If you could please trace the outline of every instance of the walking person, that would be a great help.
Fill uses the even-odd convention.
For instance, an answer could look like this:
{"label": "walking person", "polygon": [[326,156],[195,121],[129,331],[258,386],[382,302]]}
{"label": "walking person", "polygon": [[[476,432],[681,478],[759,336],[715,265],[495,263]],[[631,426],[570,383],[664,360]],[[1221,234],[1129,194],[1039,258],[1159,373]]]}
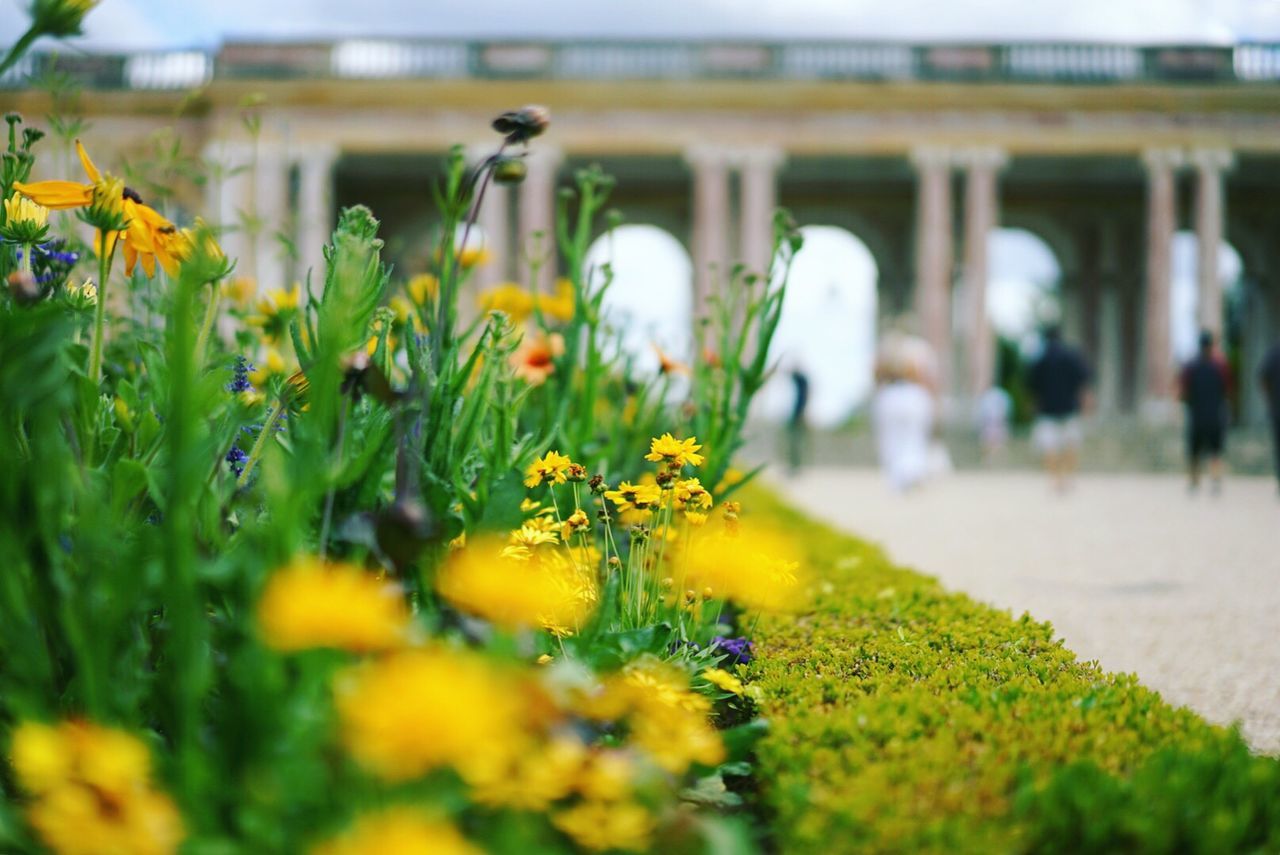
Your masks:
{"label": "walking person", "polygon": [[1027,382],[1036,408],[1036,418],[1032,435],[1034,444],[1042,456],[1045,468],[1057,492],[1066,492],[1071,486],[1079,461],[1079,451],[1082,440],[1080,416],[1085,404],[1085,397],[1090,378],[1090,369],[1083,355],[1075,348],[1063,342],[1060,329],[1055,324],[1044,331],[1044,351],[1031,367]]}
{"label": "walking person", "polygon": [[879,385],[872,400],[871,417],[880,465],[891,488],[899,492],[905,492],[919,486],[932,473],[931,440],[934,422],[934,400],[928,389],[904,363],[898,363],[895,367],[882,366]]}
{"label": "walking person", "polygon": [[1272,435],[1274,462],[1278,484],[1280,484],[1280,339],[1267,352],[1259,368],[1259,379],[1267,403],[1270,426]]}
{"label": "walking person", "polygon": [[810,392],[810,381],[808,375],[798,363],[792,367],[789,373],[793,388],[793,406],[787,422],[787,451],[789,474],[795,475],[799,473],[805,456],[808,432],[806,414]]}
{"label": "walking person", "polygon": [[1189,489],[1193,494],[1199,489],[1203,463],[1207,460],[1212,492],[1216,495],[1221,492],[1223,475],[1223,458],[1228,412],[1228,396],[1230,389],[1230,375],[1225,360],[1215,350],[1213,333],[1204,330],[1200,335],[1197,355],[1183,367],[1179,377],[1179,392],[1187,412],[1187,454]]}

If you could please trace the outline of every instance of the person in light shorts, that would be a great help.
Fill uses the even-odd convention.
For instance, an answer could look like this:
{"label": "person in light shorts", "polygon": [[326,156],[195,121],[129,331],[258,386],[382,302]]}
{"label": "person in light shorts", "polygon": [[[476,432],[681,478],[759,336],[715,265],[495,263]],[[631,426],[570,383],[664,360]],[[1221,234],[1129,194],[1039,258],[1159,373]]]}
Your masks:
{"label": "person in light shorts", "polygon": [[1040,416],[1035,421],[1032,432],[1032,441],[1039,454],[1046,456],[1061,456],[1065,454],[1078,454],[1083,437],[1080,419],[1076,416],[1060,417]]}
{"label": "person in light shorts", "polygon": [[1039,359],[1032,365],[1028,377],[1028,387],[1036,403],[1037,419],[1033,431],[1033,441],[1043,457],[1045,467],[1055,488],[1064,493],[1071,485],[1078,462],[1082,434],[1079,417],[1084,405],[1090,370],[1082,354],[1075,348],[1063,343],[1057,326],[1045,330],[1044,349]]}

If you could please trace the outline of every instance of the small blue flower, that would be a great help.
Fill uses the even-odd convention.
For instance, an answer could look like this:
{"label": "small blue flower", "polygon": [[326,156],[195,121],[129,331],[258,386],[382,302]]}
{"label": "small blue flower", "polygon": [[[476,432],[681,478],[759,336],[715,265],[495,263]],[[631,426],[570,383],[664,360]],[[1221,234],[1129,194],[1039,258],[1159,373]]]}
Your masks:
{"label": "small blue flower", "polygon": [[729,662],[741,665],[749,664],[754,657],[754,643],[745,637],[731,638],[716,636],[711,640],[710,644],[713,649],[717,649],[727,654]]}
{"label": "small blue flower", "polygon": [[234,474],[238,477],[243,473],[243,464],[247,462],[249,458],[248,454],[241,449],[237,445],[233,445],[226,455],[224,459],[230,466]]}
{"label": "small blue flower", "polygon": [[256,369],[242,356],[236,356],[233,370],[233,379],[226,387],[228,391],[234,394],[255,391],[249,379],[249,373]]}

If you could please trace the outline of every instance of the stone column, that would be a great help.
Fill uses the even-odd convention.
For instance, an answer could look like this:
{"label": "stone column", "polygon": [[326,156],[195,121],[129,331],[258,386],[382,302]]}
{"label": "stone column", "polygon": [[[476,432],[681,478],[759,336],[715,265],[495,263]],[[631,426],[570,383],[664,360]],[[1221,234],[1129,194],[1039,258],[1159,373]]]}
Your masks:
{"label": "stone column", "polygon": [[1144,345],[1145,408],[1153,417],[1162,418],[1170,414],[1174,380],[1173,359],[1171,348],[1171,314],[1172,240],[1176,227],[1176,171],[1184,162],[1183,152],[1177,149],[1152,149],[1143,153],[1143,160],[1147,173],[1147,243]]}
{"label": "stone column", "polygon": [[773,218],[777,203],[777,174],[785,159],[785,152],[775,148],[746,149],[740,154],[741,177],[741,221],[740,225],[741,259],[749,271],[759,273],[767,279],[772,267],[773,233]]}
{"label": "stone column", "polygon": [[271,140],[260,140],[256,168],[250,170],[257,210],[249,213],[256,218],[256,228],[250,223],[249,245],[251,249],[248,269],[252,270],[257,277],[259,290],[290,288],[293,283],[288,280],[288,266],[287,251],[277,240],[276,233],[287,228],[290,213],[289,202],[289,174],[291,162],[283,142]]}
{"label": "stone column", "polygon": [[917,173],[916,231],[915,246],[915,304],[923,336],[933,349],[936,356],[939,375],[936,379],[938,391],[950,391],[950,365],[952,357],[951,331],[952,249],[953,225],[951,194],[951,154],[946,148],[922,147],[913,151],[910,156]]}
{"label": "stone column", "polygon": [[1094,371],[1097,404],[1100,413],[1109,416],[1117,414],[1121,407],[1124,365],[1123,305],[1119,279],[1119,234],[1115,223],[1107,221],[1102,223],[1098,235],[1098,277],[1096,343]]}
{"label": "stone column", "polygon": [[996,225],[998,217],[997,172],[1007,161],[1007,155],[999,149],[982,148],[965,151],[960,157],[966,172],[965,192],[964,259],[963,263],[967,338],[967,373],[966,392],[975,399],[994,382],[995,342],[987,314],[986,290],[989,276],[988,247],[990,232]]}
{"label": "stone column", "polygon": [[309,270],[313,289],[320,295],[324,284],[325,270],[323,251],[337,223],[333,200],[333,169],[339,154],[336,146],[314,145],[302,149],[298,154],[297,165],[299,171],[296,226],[296,246],[298,257],[297,279],[305,284]]}
{"label": "stone column", "polygon": [[694,304],[695,316],[701,316],[705,313],[708,298],[712,295],[717,281],[727,275],[729,263],[730,196],[730,154],[726,150],[711,146],[698,146],[686,151],[685,158],[693,172],[693,253],[695,288]]}
{"label": "stone column", "polygon": [[248,257],[249,244],[243,226],[243,214],[252,209],[252,183],[248,170],[253,157],[253,149],[251,143],[222,141],[209,143],[203,151],[203,159],[209,166],[210,179],[206,184],[206,216],[211,226],[219,231],[218,240],[227,257],[237,260],[236,276],[257,276]]}
{"label": "stone column", "polygon": [[1231,152],[1223,149],[1201,149],[1192,151],[1190,159],[1196,174],[1195,219],[1197,251],[1198,318],[1201,329],[1210,331],[1220,340],[1223,326],[1222,292],[1218,266],[1219,253],[1224,231],[1224,209],[1223,174],[1231,166],[1233,159]]}
{"label": "stone column", "polygon": [[559,149],[541,143],[530,148],[526,161],[528,168],[526,176],[519,188],[518,205],[518,217],[519,265],[517,279],[523,279],[525,272],[536,265],[538,270],[536,278],[530,285],[539,291],[550,291],[557,272],[557,252],[555,232],[556,197],[556,181],[563,154]]}

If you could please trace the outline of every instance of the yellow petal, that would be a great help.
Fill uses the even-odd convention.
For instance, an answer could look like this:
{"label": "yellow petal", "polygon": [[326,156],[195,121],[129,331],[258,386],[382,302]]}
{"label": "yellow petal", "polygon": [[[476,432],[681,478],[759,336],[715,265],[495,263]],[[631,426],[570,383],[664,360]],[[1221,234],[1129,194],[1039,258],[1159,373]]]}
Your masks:
{"label": "yellow petal", "polygon": [[96,183],[100,180],[101,176],[99,172],[89,157],[81,141],[77,139],[75,144],[79,158],[90,182]]}
{"label": "yellow petal", "polygon": [[125,272],[126,276],[132,276],[138,257],[138,251],[127,241],[124,245],[123,254],[125,262]]}
{"label": "yellow petal", "polygon": [[62,209],[88,206],[92,198],[92,186],[68,181],[51,180],[31,183],[13,182],[14,189],[41,205],[53,209]]}

